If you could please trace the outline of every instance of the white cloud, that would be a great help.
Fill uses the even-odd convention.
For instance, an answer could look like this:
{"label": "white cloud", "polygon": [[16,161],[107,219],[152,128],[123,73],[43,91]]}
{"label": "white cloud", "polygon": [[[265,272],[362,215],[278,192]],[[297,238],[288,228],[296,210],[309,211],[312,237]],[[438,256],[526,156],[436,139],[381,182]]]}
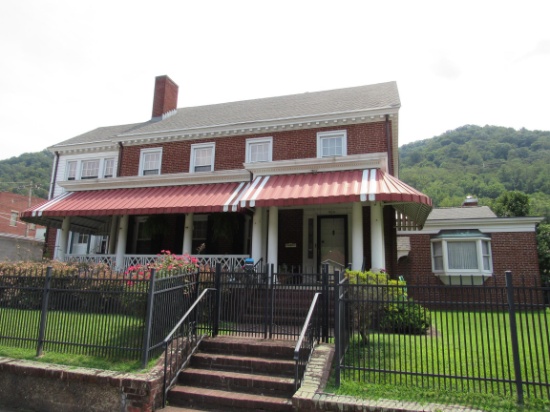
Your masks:
{"label": "white cloud", "polygon": [[384,2],[344,0],[337,3],[322,1],[223,1],[189,2],[159,0],[153,3],[136,1],[6,0],[0,3],[0,49],[4,52],[0,64],[0,159],[31,151],[36,151],[97,127],[143,121],[150,118],[155,75],[168,74],[180,85],[179,107],[322,90],[395,80],[398,84],[402,105],[400,116],[400,143],[429,138],[464,124],[487,124],[550,130],[550,117],[546,114],[550,65],[546,1],[526,0],[519,8],[515,2],[478,1],[402,1]]}

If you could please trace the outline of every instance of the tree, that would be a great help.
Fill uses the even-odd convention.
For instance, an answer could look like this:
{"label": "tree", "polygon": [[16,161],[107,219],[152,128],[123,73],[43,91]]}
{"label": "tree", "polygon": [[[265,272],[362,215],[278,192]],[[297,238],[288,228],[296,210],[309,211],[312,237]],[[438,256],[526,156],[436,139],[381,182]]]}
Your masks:
{"label": "tree", "polygon": [[523,192],[517,191],[509,191],[501,194],[495,201],[493,207],[494,212],[500,217],[517,217],[528,216],[530,211],[529,196]]}
{"label": "tree", "polygon": [[539,260],[539,266],[541,275],[544,283],[550,281],[550,223],[540,223],[537,228],[537,245]]}

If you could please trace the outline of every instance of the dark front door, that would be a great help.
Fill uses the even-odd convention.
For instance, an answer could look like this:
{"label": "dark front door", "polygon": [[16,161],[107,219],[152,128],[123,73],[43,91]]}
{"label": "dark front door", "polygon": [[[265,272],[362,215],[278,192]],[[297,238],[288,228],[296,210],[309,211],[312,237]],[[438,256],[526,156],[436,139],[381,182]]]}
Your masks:
{"label": "dark front door", "polygon": [[328,264],[330,274],[337,270],[341,270],[346,266],[347,258],[347,216],[318,216],[318,261],[319,271],[322,264]]}

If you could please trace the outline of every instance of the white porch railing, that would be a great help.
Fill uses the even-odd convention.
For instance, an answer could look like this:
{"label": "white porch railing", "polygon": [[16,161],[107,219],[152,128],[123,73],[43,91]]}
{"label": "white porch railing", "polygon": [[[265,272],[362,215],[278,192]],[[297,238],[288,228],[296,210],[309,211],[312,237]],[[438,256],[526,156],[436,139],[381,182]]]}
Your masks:
{"label": "white porch railing", "polygon": [[[214,268],[219,262],[223,269],[230,270],[238,269],[243,267],[245,259],[251,257],[248,255],[192,255],[198,260],[198,264],[202,267],[210,268]],[[64,261],[71,262],[94,263],[103,263],[108,265],[112,268],[116,267],[116,255],[96,254],[67,254]],[[125,255],[123,263],[124,270],[129,267],[138,265],[145,266],[156,262],[163,255]]]}

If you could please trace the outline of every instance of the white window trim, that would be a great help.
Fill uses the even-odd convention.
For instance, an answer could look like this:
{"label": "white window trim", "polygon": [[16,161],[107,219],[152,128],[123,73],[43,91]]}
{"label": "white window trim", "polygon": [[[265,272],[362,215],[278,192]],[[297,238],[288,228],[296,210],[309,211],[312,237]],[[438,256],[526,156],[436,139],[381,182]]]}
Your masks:
{"label": "white window trim", "polygon": [[[347,130],[336,130],[332,131],[318,132],[317,135],[317,158],[323,158],[322,151],[322,140],[329,138],[342,138],[342,156],[347,156]],[[323,156],[326,157],[334,157],[332,156]]]}
{"label": "white window trim", "polygon": [[190,165],[189,172],[192,173],[208,173],[208,171],[195,172],[195,163],[196,151],[199,149],[212,148],[211,163],[211,168],[210,172],[214,171],[215,155],[215,143],[213,142],[208,143],[192,144],[191,147]]}
{"label": "white window trim", "polygon": [[[111,178],[116,177],[116,166],[115,168],[116,163],[116,159],[112,157],[107,157],[109,158],[105,158],[99,163],[102,163],[102,177],[105,178]],[[113,168],[112,173],[109,177],[105,177],[107,176],[106,171],[107,161],[112,161],[113,163]]]}
{"label": "white window trim", "polygon": [[[99,158],[84,158],[78,159],[72,158],[65,161],[65,172],[64,180],[67,181],[69,180],[69,164],[74,163],[75,165],[75,173],[74,180],[82,180],[82,168],[83,162],[92,161],[98,161],[98,174],[97,178],[105,178],[105,165],[107,160],[113,160],[113,176],[111,177],[116,177],[116,169],[117,165],[116,158],[114,157]],[[92,179],[91,177],[87,179]]]}
{"label": "white window trim", "polygon": [[[491,241],[489,237],[484,236],[474,237],[456,238],[437,238],[431,240],[431,260],[433,273],[437,275],[450,276],[483,276],[485,277],[492,276],[493,272],[493,267]],[[478,266],[477,269],[450,269],[448,265],[448,243],[467,242],[471,242],[475,241],[476,245],[477,261]],[[439,270],[435,270],[434,251],[434,243],[440,243],[442,247],[443,269]],[[483,264],[484,258],[482,246],[483,241],[488,243],[490,269],[487,270],[483,268]]]}
{"label": "white window trim", "polygon": [[163,151],[162,147],[154,147],[156,148],[141,149],[140,153],[139,172],[139,176],[144,176],[144,158],[146,154],[154,153],[156,152],[160,153],[158,169],[159,171],[160,172],[156,175],[160,175],[162,172],[161,168],[162,164],[162,157]]}
{"label": "white window trim", "polygon": [[246,163],[263,163],[261,162],[253,162],[251,158],[251,146],[255,144],[267,143],[269,144],[268,153],[268,158],[265,162],[271,162],[273,154],[273,137],[261,137],[259,138],[254,138],[246,139]]}
{"label": "white window trim", "polygon": [[[102,159],[96,158],[93,158],[89,159],[82,159],[79,163],[79,171],[76,173],[80,173],[80,179],[96,179],[100,177],[101,176],[100,172],[102,164]],[[89,176],[83,177],[83,170],[84,164],[87,162],[97,162],[97,171],[96,176]]]}

